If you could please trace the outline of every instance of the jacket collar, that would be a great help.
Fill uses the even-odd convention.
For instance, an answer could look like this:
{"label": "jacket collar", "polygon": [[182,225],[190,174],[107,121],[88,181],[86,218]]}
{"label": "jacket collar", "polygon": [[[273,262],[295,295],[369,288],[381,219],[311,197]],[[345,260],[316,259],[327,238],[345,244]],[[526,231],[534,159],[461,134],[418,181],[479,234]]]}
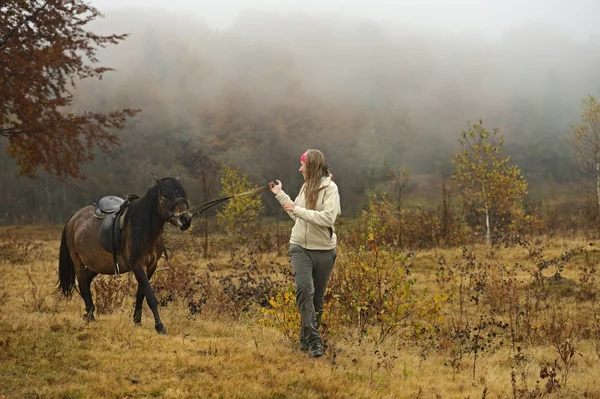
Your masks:
{"label": "jacket collar", "polygon": [[326,187],[330,185],[332,181],[331,179],[331,175],[329,175],[322,179],[319,189]]}
{"label": "jacket collar", "polygon": [[[320,183],[319,190],[320,190],[328,186],[332,183],[331,175],[325,176],[327,177],[322,178],[321,185]],[[306,186],[306,182],[304,182],[301,188],[301,192],[303,192]]]}

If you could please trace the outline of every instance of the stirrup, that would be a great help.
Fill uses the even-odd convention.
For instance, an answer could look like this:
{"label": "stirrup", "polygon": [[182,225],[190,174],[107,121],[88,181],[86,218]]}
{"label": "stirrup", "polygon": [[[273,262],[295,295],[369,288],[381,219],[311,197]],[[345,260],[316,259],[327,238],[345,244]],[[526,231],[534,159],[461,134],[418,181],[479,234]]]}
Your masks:
{"label": "stirrup", "polygon": [[120,273],[119,266],[117,262],[115,262],[115,275],[112,277],[116,278],[120,278]]}
{"label": "stirrup", "polygon": [[156,272],[160,271],[169,270],[170,268],[170,264],[168,259],[169,258],[163,255],[162,254],[161,258],[164,257],[165,259],[166,266],[164,266],[156,268]]}

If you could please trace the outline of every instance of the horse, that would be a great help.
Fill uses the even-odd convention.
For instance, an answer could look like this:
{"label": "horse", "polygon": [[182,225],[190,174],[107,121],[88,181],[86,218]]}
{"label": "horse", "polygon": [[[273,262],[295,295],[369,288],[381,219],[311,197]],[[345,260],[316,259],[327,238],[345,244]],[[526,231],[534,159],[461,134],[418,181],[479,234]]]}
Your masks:
{"label": "horse", "polygon": [[170,222],[181,230],[189,229],[193,217],[188,211],[189,205],[186,193],[178,178],[164,178],[160,179],[153,175],[156,183],[148,189],[145,195],[128,203],[121,213],[125,215],[119,218],[120,238],[115,244],[118,251],[116,255],[104,249],[100,243],[100,232],[102,221],[94,216],[95,206],[90,205],[76,211],[67,222],[63,229],[60,248],[58,274],[58,288],[67,299],[71,298],[76,279],[80,294],[85,304],[85,321],[95,321],[94,314],[95,309],[90,288],[93,278],[99,274],[111,275],[115,273],[115,267],[119,273],[133,272],[138,284],[133,320],[136,325],[141,325],[142,315],[142,305],[144,296],[154,316],[156,331],[160,334],[166,334],[157,309],[158,302],[149,282],[156,269],[157,263],[165,250],[163,238],[163,229],[166,222]]}

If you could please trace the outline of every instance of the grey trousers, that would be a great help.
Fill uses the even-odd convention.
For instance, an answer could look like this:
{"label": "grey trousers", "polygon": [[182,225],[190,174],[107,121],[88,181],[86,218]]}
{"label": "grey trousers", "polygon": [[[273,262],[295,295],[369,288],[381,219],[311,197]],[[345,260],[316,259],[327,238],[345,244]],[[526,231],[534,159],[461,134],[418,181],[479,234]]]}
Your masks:
{"label": "grey trousers", "polygon": [[322,344],[321,338],[318,329],[320,325],[324,307],[324,297],[326,286],[335,262],[336,256],[336,250],[309,250],[305,249],[299,245],[291,244],[289,248],[289,253],[290,259],[294,272],[296,287],[296,303],[300,313],[302,324],[300,334],[300,342],[303,347],[311,347],[317,344]]}

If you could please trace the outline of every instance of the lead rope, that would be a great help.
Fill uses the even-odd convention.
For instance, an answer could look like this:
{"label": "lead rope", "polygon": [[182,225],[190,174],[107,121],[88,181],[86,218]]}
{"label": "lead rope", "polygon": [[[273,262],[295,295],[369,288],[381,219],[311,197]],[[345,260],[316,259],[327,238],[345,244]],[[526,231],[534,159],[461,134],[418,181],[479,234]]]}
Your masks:
{"label": "lead rope", "polygon": [[[257,188],[233,195],[206,202],[192,207],[193,208],[188,209],[188,212],[192,217],[198,215],[207,210],[225,201],[236,197],[240,197],[264,192],[270,189],[270,185],[266,185]],[[170,267],[168,256],[166,250],[166,243],[165,248],[164,254],[160,256],[165,258],[167,266],[158,268],[156,269],[157,273],[159,271],[168,270]]]}
{"label": "lead rope", "polygon": [[264,186],[260,187],[240,193],[229,196],[206,202],[188,209],[188,212],[192,217],[200,214],[208,209],[217,205],[225,201],[236,197],[240,197],[255,194],[261,193],[270,189],[269,184]]}

